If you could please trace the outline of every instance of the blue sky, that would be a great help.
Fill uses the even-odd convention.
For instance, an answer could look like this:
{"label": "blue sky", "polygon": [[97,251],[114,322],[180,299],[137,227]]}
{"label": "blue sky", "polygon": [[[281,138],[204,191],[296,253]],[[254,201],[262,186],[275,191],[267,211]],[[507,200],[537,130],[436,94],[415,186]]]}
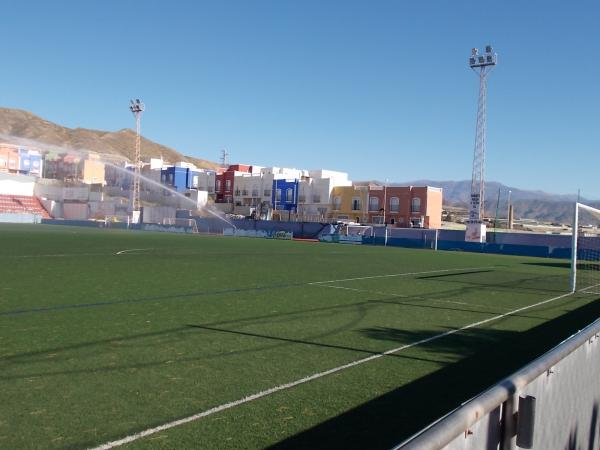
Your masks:
{"label": "blue sky", "polygon": [[221,148],[229,150],[232,162],[347,171],[356,180],[372,179],[402,181],[418,179],[458,180],[470,178],[475,129],[478,81],[466,64],[471,48],[492,43],[499,55],[499,64],[489,80],[487,178],[517,187],[563,193],[581,192],[585,197],[600,198],[600,3],[596,1],[338,1],[242,1],[238,2],[58,1],[49,2],[3,1],[0,22],[3,32],[0,48],[3,66],[0,76],[0,106],[25,109],[65,126],[115,130],[133,126],[133,118],[127,108],[130,97],[140,97],[148,106],[142,122],[143,135],[190,155],[217,161]]}

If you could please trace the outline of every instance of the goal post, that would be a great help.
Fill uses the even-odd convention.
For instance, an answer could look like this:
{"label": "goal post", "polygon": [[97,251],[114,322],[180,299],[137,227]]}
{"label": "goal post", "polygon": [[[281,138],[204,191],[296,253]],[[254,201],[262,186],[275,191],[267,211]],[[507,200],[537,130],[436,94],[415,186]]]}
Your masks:
{"label": "goal post", "polygon": [[374,231],[373,226],[367,225],[348,224],[342,228],[342,234],[349,236],[358,236],[371,237],[374,235]]}
{"label": "goal post", "polygon": [[598,209],[578,202],[575,203],[572,227],[571,275],[570,286],[572,292],[579,292],[593,294],[600,294],[600,209]]}

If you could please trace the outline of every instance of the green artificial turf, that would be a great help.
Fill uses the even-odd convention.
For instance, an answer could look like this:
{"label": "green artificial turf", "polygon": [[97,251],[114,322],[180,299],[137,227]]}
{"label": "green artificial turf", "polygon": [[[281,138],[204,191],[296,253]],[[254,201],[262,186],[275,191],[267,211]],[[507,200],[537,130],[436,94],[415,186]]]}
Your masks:
{"label": "green artificial turf", "polygon": [[[565,294],[568,288],[568,263],[556,260],[394,248],[47,226],[0,225],[0,448],[88,448],[209,409],[292,381]],[[600,311],[596,296],[569,296],[346,369],[130,443],[125,448],[377,448],[392,446],[593,320]]]}

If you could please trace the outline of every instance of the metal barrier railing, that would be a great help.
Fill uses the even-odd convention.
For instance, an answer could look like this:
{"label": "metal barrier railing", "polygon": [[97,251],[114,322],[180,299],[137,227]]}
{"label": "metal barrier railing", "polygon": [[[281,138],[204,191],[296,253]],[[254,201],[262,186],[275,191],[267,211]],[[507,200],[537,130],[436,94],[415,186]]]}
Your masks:
{"label": "metal barrier railing", "polygon": [[469,401],[394,448],[403,450],[466,449],[501,449],[530,448],[547,450],[558,449],[599,448],[600,384],[600,318],[593,323],[515,373]]}

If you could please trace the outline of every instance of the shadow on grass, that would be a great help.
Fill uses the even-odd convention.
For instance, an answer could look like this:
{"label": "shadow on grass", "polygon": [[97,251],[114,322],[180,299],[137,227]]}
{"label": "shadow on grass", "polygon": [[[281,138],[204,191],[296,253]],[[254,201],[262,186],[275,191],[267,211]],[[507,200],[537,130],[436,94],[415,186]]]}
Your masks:
{"label": "shadow on grass", "polygon": [[[469,340],[468,350],[470,355],[459,361],[392,391],[276,444],[271,449],[337,448],[352,449],[388,449],[404,440],[435,420],[508,375],[551,348],[573,333],[587,325],[596,317],[600,316],[600,299],[525,332],[512,332],[492,333],[488,330],[472,330],[463,337],[461,333],[421,344],[433,350],[458,352],[465,349],[465,340]],[[384,329],[368,329],[364,332],[379,339],[405,342],[419,336],[425,336],[424,332],[409,337],[402,330]]]}
{"label": "shadow on grass", "polygon": [[564,268],[568,269],[572,266],[570,262],[524,262],[523,265],[541,266],[544,267]]}
{"label": "shadow on grass", "polygon": [[[546,292],[564,292],[568,285],[568,280],[567,276],[555,275],[548,275],[528,276],[520,272],[502,271],[482,271],[474,273],[466,272],[441,276],[416,277],[416,279],[427,281],[442,283],[459,284],[474,290],[490,289],[495,290],[507,290],[511,292],[533,293]],[[464,278],[474,274],[481,277],[478,279],[472,279]],[[489,275],[486,279],[486,274]]]}
{"label": "shadow on grass", "polygon": [[[358,302],[279,313],[273,313],[243,318],[174,327],[150,332],[113,336],[101,339],[7,355],[0,357],[0,365],[4,370],[17,365],[25,367],[31,364],[48,361],[48,356],[52,354],[53,370],[24,372],[17,375],[0,374],[0,379],[6,380],[94,372],[110,372],[133,368],[137,369],[148,368],[165,364],[164,359],[143,363],[56,370],[56,363],[76,356],[82,361],[89,356],[97,356],[123,347],[147,346],[146,338],[162,338],[162,343],[182,341],[193,337],[190,333],[194,328],[207,331],[241,335],[264,340],[265,344],[251,346],[247,348],[212,354],[207,353],[190,358],[178,358],[174,361],[178,363],[230,357],[242,354],[255,353],[280,347],[299,344],[372,354],[381,353],[376,351],[337,345],[332,345],[317,341],[352,329],[363,320],[365,315],[370,309],[388,305],[421,309],[429,309],[435,311],[458,312],[481,315],[485,318],[502,312],[490,310],[483,311],[461,307],[433,305],[426,303],[437,299],[439,293],[430,297],[403,296],[405,301],[398,301],[395,297],[378,299],[368,299]],[[335,316],[340,311],[354,310],[357,315],[354,319],[340,327],[330,328],[323,332],[297,339],[293,339],[275,335],[251,333],[240,330],[233,330],[224,326],[246,326],[265,322],[270,323],[314,317]],[[428,337],[439,332],[424,331],[420,333],[410,333],[399,330],[378,328],[367,330],[357,330],[375,339],[396,341],[406,344]],[[522,314],[513,314],[504,318],[495,319],[496,324],[513,317],[517,317],[542,320],[538,317]],[[453,294],[459,295],[471,290],[469,288],[451,290]],[[85,350],[86,354],[71,352]],[[498,339],[492,335],[490,339]],[[440,361],[427,360],[434,363]]]}

